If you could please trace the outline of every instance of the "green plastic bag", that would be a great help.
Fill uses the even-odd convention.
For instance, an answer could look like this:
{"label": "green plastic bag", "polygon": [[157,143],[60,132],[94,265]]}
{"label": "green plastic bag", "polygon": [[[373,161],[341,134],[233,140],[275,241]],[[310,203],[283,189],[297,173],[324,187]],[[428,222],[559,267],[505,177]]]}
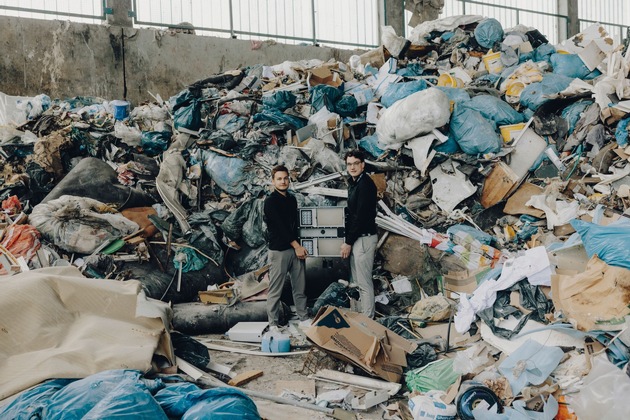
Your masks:
{"label": "green plastic bag", "polygon": [[409,371],[406,375],[405,380],[408,388],[412,391],[419,391],[424,393],[433,390],[446,391],[457,379],[460,375],[453,370],[453,359],[441,359],[426,365],[420,368]]}

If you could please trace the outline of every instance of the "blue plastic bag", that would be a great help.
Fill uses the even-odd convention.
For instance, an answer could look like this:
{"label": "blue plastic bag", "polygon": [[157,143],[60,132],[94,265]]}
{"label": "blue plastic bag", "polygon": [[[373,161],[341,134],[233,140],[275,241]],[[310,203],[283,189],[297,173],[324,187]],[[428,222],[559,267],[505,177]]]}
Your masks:
{"label": "blue plastic bag", "polygon": [[123,420],[167,420],[166,415],[150,393],[163,386],[161,379],[153,381],[141,379],[142,372],[133,370],[111,370],[95,374],[69,384],[54,394],[42,411],[42,418],[51,419],[62,418],[66,420],[79,420],[115,418]]}
{"label": "blue plastic bag", "polygon": [[553,73],[562,75],[573,78],[578,78],[583,79],[591,72],[581,59],[577,54],[563,54],[555,53],[550,55],[549,61],[553,68]]}
{"label": "blue plastic bag", "polygon": [[493,153],[500,151],[502,143],[501,137],[497,134],[494,122],[488,120],[478,111],[457,104],[451,118],[449,129],[450,133],[449,137],[453,137],[461,149],[466,153],[470,155]]}
{"label": "blue plastic bag", "polygon": [[482,244],[488,245],[492,245],[496,243],[496,239],[492,236],[471,226],[461,224],[457,224],[452,226],[447,229],[447,233],[452,241],[458,243],[458,240],[460,240],[465,236],[478,241]]}
{"label": "blue plastic bag", "polygon": [[472,98],[470,101],[462,103],[461,106],[476,110],[482,114],[484,118],[492,120],[498,125],[508,125],[520,123],[524,121],[524,117],[507,103],[499,98],[489,95],[479,95]]}
{"label": "blue plastic bag", "polygon": [[[181,265],[183,273],[194,271],[198,271],[205,267],[209,260],[202,255],[198,253],[193,249],[189,248],[182,248],[184,247],[178,249],[173,259],[173,265],[176,270],[179,270]],[[183,254],[183,257],[179,257],[178,256]],[[183,260],[180,262],[180,258]]]}
{"label": "blue plastic bag", "polygon": [[570,222],[573,228],[579,233],[589,258],[596,254],[601,260],[612,266],[622,267],[630,269],[630,223],[618,222],[605,226],[594,224],[577,219],[575,219]]}
{"label": "blue plastic bag", "polygon": [[255,114],[252,118],[253,122],[270,121],[276,124],[286,124],[290,126],[295,130],[305,127],[305,122],[301,119],[297,117],[283,113],[277,109],[273,108],[264,107],[261,111]]}
{"label": "blue plastic bag", "polygon": [[417,80],[409,82],[390,84],[383,94],[381,98],[381,104],[386,107],[389,107],[399,100],[403,99],[412,94],[419,91],[423,90],[427,88],[427,83],[423,80]]}
{"label": "blue plastic bag", "polygon": [[424,70],[421,65],[420,63],[416,62],[412,63],[410,63],[404,68],[398,69],[396,72],[397,75],[405,77],[409,77],[422,76]]}
{"label": "blue plastic bag", "polygon": [[190,383],[180,383],[167,386],[156,394],[155,398],[169,417],[188,419],[229,420],[234,419],[259,420],[260,416],[253,401],[239,390],[228,388],[219,388],[203,390]]}
{"label": "blue plastic bag", "polygon": [[198,131],[202,127],[201,112],[201,104],[198,99],[194,98],[190,100],[190,101],[174,110],[173,117],[174,125],[176,129],[183,128],[181,127],[194,131]]}
{"label": "blue plastic bag", "polygon": [[44,409],[53,396],[61,389],[67,385],[75,381],[74,379],[56,379],[47,382],[25,391],[8,404],[0,408],[0,418],[5,419],[26,420],[43,418],[42,413]]}
{"label": "blue plastic bag", "polygon": [[335,112],[335,105],[341,98],[343,94],[339,89],[333,87],[328,85],[322,84],[323,85],[318,85],[312,88],[310,92],[310,102],[315,111],[316,112],[325,106],[331,112]]}
{"label": "blue plastic bag", "polygon": [[293,93],[286,91],[279,91],[267,96],[263,96],[263,105],[271,108],[275,108],[281,111],[284,111],[289,108],[293,107],[296,103],[296,97]]}
{"label": "blue plastic bag", "polygon": [[356,115],[358,106],[358,102],[356,98],[352,95],[343,95],[334,105],[334,112],[338,114],[342,117],[347,117]]}
{"label": "blue plastic bag", "polygon": [[577,123],[581,117],[581,114],[594,102],[590,100],[580,100],[566,107],[561,113],[561,117],[567,120],[569,127],[568,134],[571,134],[574,130]]}
{"label": "blue plastic bag", "polygon": [[248,163],[241,159],[223,156],[205,149],[202,153],[202,157],[204,161],[204,168],[206,172],[216,183],[221,189],[231,195],[241,195],[245,190],[245,169]]}
{"label": "blue plastic bag", "polygon": [[168,131],[151,131],[149,132],[142,132],[141,139],[141,146],[145,154],[152,157],[160,154],[168,149],[169,144],[172,134]]}
{"label": "blue plastic bag", "polygon": [[467,101],[471,99],[470,96],[464,89],[451,87],[444,87],[438,86],[434,88],[441,91],[446,94],[450,101],[455,103],[459,103]]}
{"label": "blue plastic bag", "polygon": [[382,155],[386,151],[379,147],[378,138],[379,137],[375,134],[372,135],[363,137],[363,138],[357,141],[357,145],[361,148],[366,151],[375,158],[377,158]]}
{"label": "blue plastic bag", "polygon": [[567,88],[574,78],[552,73],[550,74],[546,74],[541,82],[533,83],[526,86],[521,93],[520,100],[521,105],[525,106],[535,112],[541,105],[550,100],[549,96],[557,94]]}
{"label": "blue plastic bag", "polygon": [[481,46],[485,48],[491,48],[495,43],[503,40],[504,31],[499,21],[493,18],[489,18],[481,21],[477,26],[474,31],[474,35],[477,42]]}
{"label": "blue plastic bag", "polygon": [[458,144],[455,140],[452,135],[449,135],[448,139],[443,143],[438,144],[432,148],[439,153],[449,154],[453,154],[457,153],[461,150]]}
{"label": "blue plastic bag", "polygon": [[546,43],[541,45],[534,50],[532,59],[536,62],[545,61],[550,62],[550,56],[557,52],[554,46],[550,44]]}
{"label": "blue plastic bag", "polygon": [[623,147],[627,147],[629,138],[628,129],[628,125],[630,121],[630,116],[627,116],[619,121],[616,128],[615,132],[615,136],[618,146]]}
{"label": "blue plastic bag", "polygon": [[231,113],[225,114],[219,116],[216,120],[215,126],[217,130],[222,130],[230,134],[233,134],[241,130],[247,123],[247,118],[240,117],[236,114]]}

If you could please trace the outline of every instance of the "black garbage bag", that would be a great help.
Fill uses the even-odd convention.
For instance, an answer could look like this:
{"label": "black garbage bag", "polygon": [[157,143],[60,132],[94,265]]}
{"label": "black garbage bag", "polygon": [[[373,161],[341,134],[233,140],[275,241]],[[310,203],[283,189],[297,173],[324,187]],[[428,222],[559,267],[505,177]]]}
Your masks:
{"label": "black garbage bag", "polygon": [[[493,307],[484,310],[478,313],[478,316],[486,323],[493,333],[493,334],[506,339],[510,339],[521,331],[529,319],[546,324],[548,323],[545,317],[546,314],[553,311],[553,302],[549,300],[539,286],[531,285],[525,278],[514,285],[510,289],[497,292],[497,297]],[[514,330],[510,330],[495,326],[494,318],[506,318],[509,314],[520,320]],[[520,291],[520,305],[533,312],[523,316],[522,312],[517,308],[509,304],[510,300],[510,295],[512,291]]]}
{"label": "black garbage bag", "polygon": [[405,372],[422,367],[438,359],[436,351],[430,344],[426,343],[422,343],[411,353],[406,356],[407,366],[404,370]]}
{"label": "black garbage bag", "polygon": [[194,213],[187,219],[193,229],[187,238],[188,242],[194,247],[198,249],[211,258],[219,265],[223,265],[224,253],[219,237],[217,229],[213,222],[211,212],[210,211]]}
{"label": "black garbage bag", "polygon": [[81,160],[50,192],[42,201],[43,203],[67,195],[90,198],[113,205],[120,210],[127,208],[151,206],[156,201],[149,195],[139,190],[122,185],[118,181],[116,171],[105,162],[96,158],[89,157]]}
{"label": "black garbage bag", "polygon": [[256,248],[266,243],[265,233],[267,229],[264,220],[263,205],[264,207],[264,199],[260,198],[254,198],[245,202],[239,207],[229,216],[225,220],[221,225],[221,228],[227,237],[236,242],[243,240],[249,247]]}
{"label": "black garbage bag", "polygon": [[252,248],[246,245],[243,245],[240,250],[228,250],[225,257],[225,268],[232,276],[236,277],[261,268],[267,264],[267,255],[268,249],[266,244],[265,244],[257,248]]}
{"label": "black garbage bag", "polygon": [[313,313],[316,314],[323,306],[332,306],[344,308],[350,308],[350,297],[356,300],[360,299],[358,289],[349,287],[340,282],[334,282],[327,287],[317,299],[313,307]]}
{"label": "black garbage bag", "polygon": [[174,350],[175,355],[196,367],[200,369],[206,369],[211,360],[207,347],[200,342],[189,336],[173,330],[170,335]]}

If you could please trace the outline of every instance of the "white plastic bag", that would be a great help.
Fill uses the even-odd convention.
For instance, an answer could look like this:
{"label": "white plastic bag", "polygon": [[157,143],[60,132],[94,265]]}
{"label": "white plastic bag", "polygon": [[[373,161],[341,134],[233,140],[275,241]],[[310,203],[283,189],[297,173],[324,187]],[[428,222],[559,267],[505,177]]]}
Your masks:
{"label": "white plastic bag", "polygon": [[125,236],[138,230],[140,226],[118,213],[111,213],[111,209],[103,203],[89,198],[64,195],[56,199],[35,206],[29,218],[30,223],[37,228],[44,237],[57,246],[69,252],[74,252],[84,254],[90,254],[105,242]]}
{"label": "white plastic bag", "polygon": [[598,357],[593,360],[593,367],[590,372],[583,380],[584,386],[577,395],[570,402],[571,406],[575,411],[579,419],[620,419],[627,418],[630,411],[630,379],[623,371],[612,364],[604,357]]}
{"label": "white plastic bag", "polygon": [[377,124],[376,132],[380,142],[388,149],[398,149],[407,141],[413,138],[430,133],[436,128],[443,126],[448,123],[450,116],[450,105],[448,96],[438,89],[431,88],[413,94],[396,102],[383,112]]}

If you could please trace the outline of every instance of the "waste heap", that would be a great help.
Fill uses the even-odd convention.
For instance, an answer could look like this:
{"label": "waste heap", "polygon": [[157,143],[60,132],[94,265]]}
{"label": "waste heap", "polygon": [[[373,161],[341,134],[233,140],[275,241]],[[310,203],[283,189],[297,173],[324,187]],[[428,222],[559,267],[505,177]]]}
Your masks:
{"label": "waste heap", "polygon": [[[319,312],[306,334],[316,346],[377,377],[406,384],[404,401],[386,407],[388,418],[536,419],[621,418],[627,413],[630,282],[630,149],[627,138],[630,119],[630,53],[596,24],[554,47],[538,30],[521,25],[505,30],[497,20],[474,16],[456,16],[419,24],[406,40],[384,27],[382,47],[352,57],[348,63],[311,60],[248,67],[201,79],[168,99],[135,105],[92,97],[52,100],[43,94],[33,98],[2,96],[0,136],[3,171],[1,194],[4,221],[1,262],[6,274],[74,264],[87,277],[118,280],[139,279],[147,296],[173,303],[175,328],[189,334],[222,333],[239,321],[265,321],[264,300],[251,300],[265,290],[266,251],[262,205],[273,165],[287,165],[300,207],[345,205],[344,154],[349,149],[360,147],[371,156],[367,167],[379,189],[379,250],[374,272],[379,323],[368,328],[378,340],[371,360],[351,357],[328,346],[321,322],[335,310],[351,324],[360,322],[352,313],[353,288],[332,278],[314,306]],[[403,355],[393,374],[379,362]]]}

